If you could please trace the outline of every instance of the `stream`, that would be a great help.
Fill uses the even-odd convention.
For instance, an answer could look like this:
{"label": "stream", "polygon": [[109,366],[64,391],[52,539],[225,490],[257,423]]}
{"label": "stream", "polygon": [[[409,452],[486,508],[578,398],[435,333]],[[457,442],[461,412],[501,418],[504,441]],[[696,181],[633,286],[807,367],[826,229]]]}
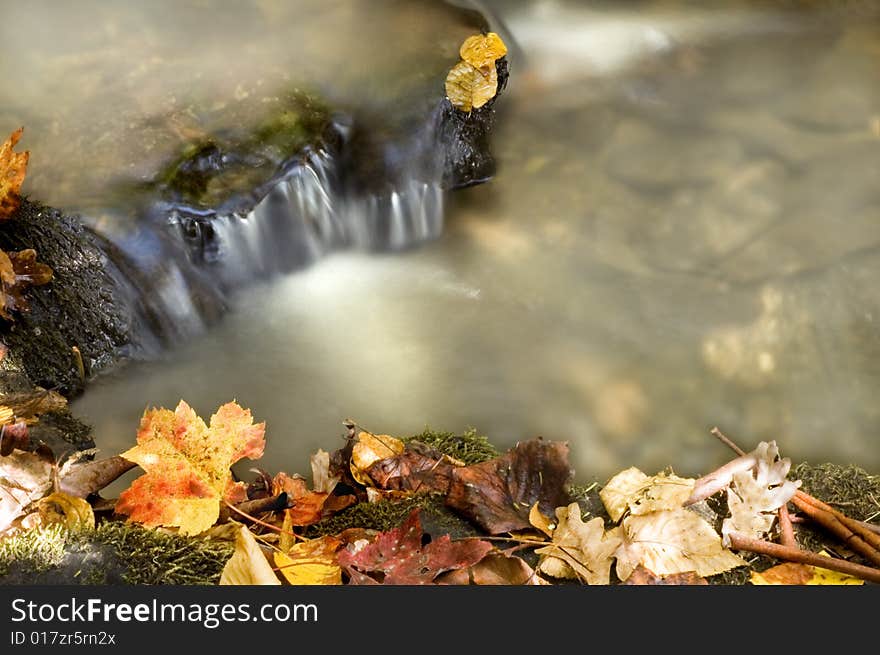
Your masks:
{"label": "stream", "polygon": [[[710,10],[689,2],[588,3],[539,1],[462,3],[482,9],[509,45],[510,83],[498,102],[492,145],[498,169],[491,181],[452,191],[441,190],[437,177],[399,174],[382,194],[347,197],[333,177],[333,152],[319,152],[292,173],[277,204],[295,206],[312,231],[267,232],[249,217],[216,223],[214,239],[226,314],[207,327],[191,304],[191,289],[172,274],[162,277],[166,317],[179,328],[171,345],[98,378],[71,407],[89,425],[103,454],[116,454],[133,444],[143,410],[187,401],[204,418],[233,398],[268,425],[262,468],[307,474],[311,452],[341,447],[345,418],[376,432],[402,436],[430,429],[459,432],[473,427],[502,449],[534,437],[568,441],[578,480],[604,480],[626,466],[698,477],[731,457],[708,433],[716,425],[746,449],[772,438],[793,461],[856,463],[872,472],[880,470],[880,101],[880,3],[722,3]],[[195,2],[91,7],[104,21],[55,39],[51,26],[75,20],[73,6],[2,2],[3,9],[45,30],[43,59],[22,62],[17,72],[0,60],[0,72],[22,87],[17,101],[0,109],[0,126],[25,124],[31,160],[27,192],[57,206],[73,208],[130,251],[150,252],[130,218],[137,209],[109,178],[149,179],[189,130],[186,107],[215,105],[210,118],[234,130],[244,110],[223,108],[235,98],[254,115],[294,79],[380,132],[397,154],[419,146],[415,97],[427,97],[473,27],[443,3]],[[71,92],[70,122],[98,112],[74,138],[47,105]],[[315,237],[335,229],[346,236],[336,241]],[[52,22],[38,14],[51,5]]]}

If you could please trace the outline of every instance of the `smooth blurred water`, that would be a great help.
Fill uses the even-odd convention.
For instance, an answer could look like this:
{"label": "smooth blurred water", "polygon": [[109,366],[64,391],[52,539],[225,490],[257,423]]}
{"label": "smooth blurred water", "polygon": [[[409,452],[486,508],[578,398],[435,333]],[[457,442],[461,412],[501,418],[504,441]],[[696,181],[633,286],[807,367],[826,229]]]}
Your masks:
{"label": "smooth blurred water", "polygon": [[[94,425],[97,444],[108,454],[133,444],[140,414],[149,406],[173,407],[183,397],[206,418],[219,404],[235,398],[268,424],[263,469],[307,473],[309,453],[342,445],[342,419],[352,418],[373,431],[404,435],[431,428],[458,431],[474,426],[502,448],[535,436],[569,441],[579,479],[602,479],[629,465],[651,472],[670,466],[681,475],[699,475],[731,457],[708,433],[717,425],[747,450],[761,440],[776,439],[783,456],[801,460],[857,463],[876,473],[880,465],[880,151],[880,4],[867,2],[792,9],[796,3],[731,3],[708,10],[698,3],[662,2],[615,3],[499,2],[493,9],[511,38],[511,83],[498,104],[498,127],[493,139],[500,170],[491,182],[449,196],[442,235],[418,248],[395,253],[338,252],[305,269],[241,292],[222,324],[152,363],[130,367],[96,383],[73,408]],[[361,47],[356,34],[341,42],[326,35],[325,48]]]}

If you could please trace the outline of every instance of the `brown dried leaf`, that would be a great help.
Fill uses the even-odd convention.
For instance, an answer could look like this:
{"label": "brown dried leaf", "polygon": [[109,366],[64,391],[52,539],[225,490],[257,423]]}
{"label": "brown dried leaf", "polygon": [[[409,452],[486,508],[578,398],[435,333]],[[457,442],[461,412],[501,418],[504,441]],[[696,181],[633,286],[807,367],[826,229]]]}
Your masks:
{"label": "brown dried leaf", "polygon": [[462,111],[469,112],[484,105],[496,95],[498,82],[497,71],[494,65],[478,68],[465,61],[461,61],[449,71],[445,83],[446,96],[454,107]]}
{"label": "brown dried leaf", "polygon": [[446,504],[476,522],[492,535],[531,527],[529,516],[532,506],[538,503],[540,512],[551,516],[557,507],[569,504],[568,489],[573,473],[568,461],[569,447],[566,442],[548,442],[539,438],[522,442],[500,457],[477,464],[452,468],[452,479],[446,499]]}
{"label": "brown dried leaf", "polygon": [[397,455],[404,451],[405,447],[403,442],[389,435],[377,435],[364,431],[359,431],[352,449],[350,463],[351,474],[357,482],[366,487],[375,486],[367,471],[372,464],[383,459]]}
{"label": "brown dried leaf", "polygon": [[351,584],[365,584],[412,585],[433,584],[436,577],[443,572],[468,567],[478,562],[492,550],[492,545],[486,541],[474,539],[452,541],[448,534],[422,545],[423,534],[419,517],[419,510],[415,508],[400,527],[380,533],[372,543],[354,542],[338,553],[339,564],[348,572]]}
{"label": "brown dried leaf", "polygon": [[14,449],[26,450],[30,441],[27,424],[23,421],[18,421],[20,422],[3,424],[0,428],[0,456],[7,456],[11,454]]}
{"label": "brown dried leaf", "polygon": [[43,285],[51,280],[54,271],[48,266],[36,261],[36,251],[32,249],[26,249],[19,252],[7,252],[0,250],[0,317],[12,321],[12,311],[28,311],[29,305],[24,295],[29,287]]}
{"label": "brown dried leaf", "polygon": [[439,453],[425,453],[407,446],[401,454],[374,462],[366,471],[374,483],[382,489],[409,491],[436,491],[445,493],[448,489],[451,481],[451,471],[455,465],[454,460]]}
{"label": "brown dried leaf", "polygon": [[525,560],[520,557],[499,552],[490,552],[481,560],[467,569],[460,569],[441,574],[435,580],[436,584],[459,585],[498,585],[529,586],[546,585],[551,584],[538,575],[535,571]]}
{"label": "brown dried leaf", "polygon": [[12,151],[19,140],[23,131],[23,126],[13,132],[8,139],[0,146],[0,220],[10,219],[20,205],[20,189],[24,180],[29,156],[29,150],[18,153]]}
{"label": "brown dried leaf", "polygon": [[707,581],[692,571],[662,576],[658,576],[643,566],[639,566],[633,572],[629,578],[621,584],[628,585],[676,585],[680,586],[697,585],[708,585]]}

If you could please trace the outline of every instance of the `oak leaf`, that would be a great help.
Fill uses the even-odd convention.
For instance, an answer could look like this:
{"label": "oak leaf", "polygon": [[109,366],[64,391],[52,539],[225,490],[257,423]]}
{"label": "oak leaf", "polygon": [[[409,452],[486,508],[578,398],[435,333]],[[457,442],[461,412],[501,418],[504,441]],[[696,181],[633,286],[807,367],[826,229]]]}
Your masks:
{"label": "oak leaf", "polygon": [[120,494],[115,511],[129,516],[129,520],[152,526],[179,527],[182,534],[197,534],[211,527],[218,520],[221,502],[237,503],[246,499],[246,484],[233,480],[229,466],[243,458],[257,459],[263,455],[265,423],[254,424],[251,413],[233,401],[222,405],[210,419],[210,428],[182,399],[174,411],[163,408],[146,411],[142,419],[137,437],[138,445],[120,455],[141,466],[146,473],[134,481],[129,488]]}
{"label": "oak leaf", "polygon": [[349,584],[419,585],[434,584],[435,577],[444,572],[468,567],[478,562],[492,550],[493,546],[486,541],[474,539],[454,541],[446,534],[423,545],[423,537],[418,508],[415,508],[401,526],[388,531],[379,533],[372,543],[354,542],[338,553],[338,562],[349,574]]}
{"label": "oak leaf", "polygon": [[800,485],[800,481],[786,480],[792,462],[787,458],[780,458],[775,441],[759,443],[753,453],[756,463],[751,469],[734,473],[730,485],[727,489],[727,499],[730,516],[722,522],[722,535],[725,545],[729,545],[729,536],[731,532],[739,532],[753,538],[763,538],[771,528],[776,518],[778,509],[792,498]]}
{"label": "oak leaf", "polygon": [[521,442],[502,456],[476,464],[453,468],[446,504],[477,523],[492,535],[532,527],[528,517],[532,507],[537,502],[540,510],[550,516],[558,506],[567,505],[569,498],[568,490],[573,474],[568,460],[569,448],[566,442],[548,442],[538,438],[525,442]]}
{"label": "oak leaf", "polygon": [[670,473],[662,473],[649,477],[637,468],[631,467],[616,474],[598,493],[612,521],[619,521],[627,512],[636,515],[661,510],[678,508],[688,499],[694,484],[694,479],[680,477]]}
{"label": "oak leaf", "polygon": [[22,127],[12,132],[8,139],[0,147],[0,220],[9,219],[19,207],[21,199],[19,193],[25,177],[29,154],[28,150],[18,153],[12,151],[19,140],[23,131]]}
{"label": "oak leaf", "polygon": [[552,543],[535,551],[540,557],[538,567],[539,571],[556,578],[577,578],[589,585],[608,585],[610,581],[610,571],[614,556],[621,543],[618,528],[606,531],[602,517],[596,517],[587,522],[582,521],[579,504],[575,502],[556,509],[557,523],[552,532]]}

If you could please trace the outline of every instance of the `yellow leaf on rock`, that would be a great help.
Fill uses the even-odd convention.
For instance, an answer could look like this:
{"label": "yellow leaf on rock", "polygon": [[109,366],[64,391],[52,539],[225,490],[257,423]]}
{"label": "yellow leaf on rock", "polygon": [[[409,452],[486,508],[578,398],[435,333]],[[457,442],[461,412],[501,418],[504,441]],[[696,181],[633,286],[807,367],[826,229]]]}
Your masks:
{"label": "yellow leaf on rock", "polygon": [[282,585],[253,535],[246,527],[241,525],[237,533],[234,553],[224,566],[219,583],[221,585]]}
{"label": "yellow leaf on rock", "polygon": [[465,61],[461,61],[449,71],[445,84],[446,95],[453,106],[462,111],[469,112],[473,109],[481,107],[494,97],[497,91],[498,77],[494,65],[481,68],[477,68]]}
{"label": "yellow leaf on rock", "polygon": [[374,462],[401,454],[406,447],[403,442],[389,435],[375,435],[361,430],[357,436],[357,441],[353,446],[350,465],[351,473],[355,480],[367,487],[374,486],[373,482],[366,471]]}
{"label": "yellow leaf on rock", "polygon": [[10,218],[20,205],[20,189],[24,180],[29,156],[29,151],[18,153],[13,152],[14,147],[20,138],[24,128],[17,128],[0,147],[0,221]]}
{"label": "yellow leaf on rock", "polygon": [[336,552],[342,545],[342,541],[332,536],[326,536],[294,544],[287,553],[274,552],[274,562],[279,571],[291,585],[342,585],[341,570],[336,557]]}
{"label": "yellow leaf on rock", "polygon": [[460,58],[477,69],[495,65],[495,61],[507,54],[507,48],[503,41],[497,33],[490,32],[486,34],[475,35],[466,39],[460,48]]}

